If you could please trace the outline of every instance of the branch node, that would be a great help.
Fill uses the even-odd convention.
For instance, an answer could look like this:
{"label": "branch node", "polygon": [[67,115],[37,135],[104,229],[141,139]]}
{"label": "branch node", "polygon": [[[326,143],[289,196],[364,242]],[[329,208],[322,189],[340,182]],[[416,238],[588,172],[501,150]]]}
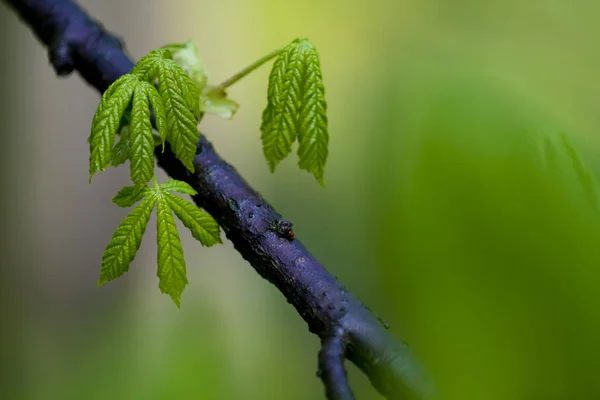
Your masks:
{"label": "branch node", "polygon": [[353,400],[354,398],[352,391],[349,384],[344,366],[344,362],[346,354],[346,345],[344,335],[344,331],[340,326],[335,326],[330,333],[322,338],[322,347],[318,355],[319,363],[319,369],[316,375],[321,378],[325,386],[326,391],[326,395],[329,400]]}

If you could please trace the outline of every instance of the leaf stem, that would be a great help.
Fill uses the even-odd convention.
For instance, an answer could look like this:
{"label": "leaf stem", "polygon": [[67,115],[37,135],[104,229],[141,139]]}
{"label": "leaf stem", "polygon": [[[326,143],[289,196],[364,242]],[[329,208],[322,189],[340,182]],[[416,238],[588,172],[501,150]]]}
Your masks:
{"label": "leaf stem", "polygon": [[157,180],[156,176],[154,176],[152,177],[152,181],[153,183],[155,188],[157,189],[159,188],[159,184]]}
{"label": "leaf stem", "polygon": [[258,60],[248,66],[223,82],[210,91],[217,92],[223,92],[227,88],[246,76],[267,62],[279,55],[283,51],[283,47],[264,56]]}

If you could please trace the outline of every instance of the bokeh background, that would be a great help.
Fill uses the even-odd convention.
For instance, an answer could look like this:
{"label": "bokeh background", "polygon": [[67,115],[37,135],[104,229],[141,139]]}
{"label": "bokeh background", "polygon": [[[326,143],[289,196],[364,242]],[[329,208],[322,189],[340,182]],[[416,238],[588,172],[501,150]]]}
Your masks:
{"label": "bokeh background", "polygon": [[[444,399],[600,399],[600,222],[596,176],[600,168],[600,94],[599,3],[592,1],[358,0],[246,1],[80,0],[81,4],[110,30],[122,36],[135,60],[164,43],[196,40],[215,84],[254,60],[300,36],[308,37],[320,50],[328,100],[331,139],[325,190],[296,166],[292,156],[271,175],[261,153],[259,124],[265,102],[269,65],[234,86],[229,94],[243,105],[232,122],[207,116],[201,128],[225,158],[286,217],[294,222],[297,236],[346,286],[391,324],[391,333],[407,341],[430,370]],[[101,288],[96,287],[103,249],[126,212],[109,201],[128,180],[127,167],[104,172],[88,186],[86,137],[100,96],[77,76],[56,79],[44,50],[3,2],[0,7],[2,145],[0,151],[2,181],[0,285],[2,337],[0,397],[8,399],[324,399],[322,385],[315,375],[319,341],[277,291],[254,272],[229,244],[205,250],[186,233],[182,234],[190,279],[179,310],[157,288],[153,218],[134,264],[124,277]],[[347,366],[358,399],[380,399],[361,373]]]}

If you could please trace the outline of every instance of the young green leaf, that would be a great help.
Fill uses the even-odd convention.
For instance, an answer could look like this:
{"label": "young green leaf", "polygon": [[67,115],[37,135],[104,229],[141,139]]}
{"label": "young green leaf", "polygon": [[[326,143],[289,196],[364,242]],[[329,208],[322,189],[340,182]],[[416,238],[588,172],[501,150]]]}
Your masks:
{"label": "young green leaf", "polygon": [[130,264],[135,257],[137,251],[141,245],[141,241],[154,206],[155,196],[151,196],[144,199],[123,221],[116,230],[103,255],[100,277],[98,285],[100,286],[109,281],[119,277],[128,270]]}
{"label": "young green leaf", "polygon": [[194,172],[193,160],[199,136],[196,119],[192,113],[188,108],[179,79],[172,71],[164,66],[159,67],[159,90],[165,106],[168,128],[168,134],[167,138],[176,156],[189,171]]}
{"label": "young green leaf", "polygon": [[175,191],[181,193],[192,195],[196,195],[197,193],[190,185],[185,182],[177,180],[172,179],[160,185],[160,189],[164,191]]}
{"label": "young green leaf", "polygon": [[186,265],[183,253],[183,249],[170,206],[165,198],[165,194],[160,192],[156,194],[157,206],[157,235],[158,255],[157,253],[158,265],[157,275],[159,278],[159,287],[162,293],[169,294],[179,309],[180,306],[180,298],[183,291],[188,282],[186,275]]}
{"label": "young green leaf", "polygon": [[133,69],[131,73],[143,80],[153,83],[158,79],[158,91],[163,102],[168,132],[166,138],[175,154],[185,167],[193,172],[193,160],[199,136],[199,132],[197,128],[197,123],[201,116],[199,105],[199,91],[188,74],[172,59],[172,54],[170,50],[164,49],[154,50],[140,60]]}
{"label": "young green leaf", "polygon": [[191,231],[193,237],[202,243],[202,245],[208,247],[221,242],[219,224],[208,214],[201,210],[194,204],[182,198],[169,193],[165,193],[164,197],[170,207],[187,228]]}
{"label": "young green leaf", "polygon": [[306,39],[296,39],[282,51],[275,62],[269,78],[267,105],[264,111],[261,125],[263,150],[272,172],[276,165],[291,152],[292,143],[298,138],[300,145],[298,150],[299,160],[299,167],[313,173],[319,183],[323,184],[324,167],[328,153],[327,149],[329,140],[326,111],[327,107],[325,100],[318,53],[312,44]]}
{"label": "young green leaf", "polygon": [[301,100],[301,82],[303,67],[298,43],[294,42],[285,48],[274,63],[269,79],[267,99],[267,106],[263,113],[261,128],[261,137],[263,145],[263,151],[272,172],[274,172],[276,165],[291,153],[291,147],[297,136],[296,122]]}
{"label": "young green leaf", "polygon": [[298,116],[299,168],[312,172],[319,183],[324,186],[324,169],[328,154],[328,148],[329,136],[328,131],[327,106],[318,53],[314,46],[309,42],[305,40],[300,42],[302,57],[305,68],[305,73],[302,80],[302,97]]}
{"label": "young green leaf", "polygon": [[[158,79],[159,91],[164,101],[166,101],[164,93],[173,94],[173,90],[179,98],[181,96],[189,111],[199,120],[200,116],[199,105],[199,90],[190,77],[179,64],[172,59],[172,52],[166,48],[154,50],[140,60],[133,69],[131,73],[136,76],[141,80],[153,83]],[[160,89],[164,82],[169,90],[166,92]]]}
{"label": "young green leaf", "polygon": [[149,100],[147,92],[148,86],[155,90],[149,83],[146,87],[139,82],[135,88],[133,98],[133,104],[131,122],[129,127],[130,133],[130,148],[129,157],[131,161],[130,176],[132,181],[138,185],[145,185],[154,175],[154,139],[152,135],[152,126],[150,118]]}
{"label": "young green leaf", "polygon": [[224,119],[232,119],[239,107],[239,104],[228,98],[224,92],[221,92],[208,90],[200,95],[200,111],[203,112],[216,115]]}
{"label": "young green leaf", "polygon": [[157,66],[163,64],[167,60],[171,60],[172,54],[168,49],[161,49],[153,50],[139,60],[130,73],[136,76],[142,81],[146,81],[152,84],[157,80]]}
{"label": "young green leaf", "polygon": [[208,73],[200,56],[197,46],[192,41],[188,41],[180,44],[170,44],[162,47],[171,52],[172,59],[188,74],[200,92],[206,87],[208,80]]}
{"label": "young green leaf", "polygon": [[142,83],[145,92],[148,97],[155,119],[156,127],[161,139],[161,142],[163,146],[163,152],[164,150],[164,143],[167,137],[168,130],[168,126],[166,121],[166,117],[164,105],[158,91],[154,86],[149,83],[144,81]]}
{"label": "young green leaf", "polygon": [[126,186],[122,188],[112,200],[112,202],[118,205],[123,208],[130,207],[143,198],[148,192],[149,188],[146,186]]}
{"label": "young green leaf", "polygon": [[130,103],[126,109],[125,110],[121,119],[117,133],[120,135],[123,128],[128,127],[131,121],[132,104]]}
{"label": "young green leaf", "polygon": [[132,75],[126,74],[113,83],[104,94],[93,119],[91,131],[88,141],[90,144],[90,183],[94,174],[105,169],[111,162],[112,150],[117,132],[120,126],[121,119],[131,100],[133,92],[137,84],[137,79]]}
{"label": "young green leaf", "polygon": [[183,96],[188,108],[192,113],[196,120],[196,125],[202,117],[202,114],[199,107],[200,96],[200,92],[187,73],[185,73],[180,67],[174,68],[175,76],[178,78],[180,90]]}

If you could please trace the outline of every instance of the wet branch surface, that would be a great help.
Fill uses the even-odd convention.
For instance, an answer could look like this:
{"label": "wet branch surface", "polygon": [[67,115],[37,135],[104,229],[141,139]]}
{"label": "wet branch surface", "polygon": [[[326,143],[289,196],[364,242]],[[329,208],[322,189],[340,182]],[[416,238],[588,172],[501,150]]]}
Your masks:
{"label": "wet branch surface", "polygon": [[[274,284],[307,323],[310,331],[320,337],[323,346],[319,354],[319,374],[324,382],[328,399],[353,399],[344,368],[344,359],[350,360],[366,374],[375,388],[387,399],[434,399],[435,391],[432,381],[406,344],[393,338],[370,311],[341,285],[310,253],[294,235],[291,222],[285,220],[255,191],[247,183],[234,168],[220,157],[205,137],[201,135],[195,159],[195,174],[187,171],[168,148],[164,153],[156,151],[157,163],[170,177],[188,182],[198,193],[193,200],[216,219],[237,250],[263,278]],[[104,30],[101,24],[89,17],[77,4],[70,0],[5,0],[48,48],[50,62],[58,75],[63,76],[76,71],[92,86],[102,93],[115,80],[132,69],[134,63],[125,53],[120,39]]]}

